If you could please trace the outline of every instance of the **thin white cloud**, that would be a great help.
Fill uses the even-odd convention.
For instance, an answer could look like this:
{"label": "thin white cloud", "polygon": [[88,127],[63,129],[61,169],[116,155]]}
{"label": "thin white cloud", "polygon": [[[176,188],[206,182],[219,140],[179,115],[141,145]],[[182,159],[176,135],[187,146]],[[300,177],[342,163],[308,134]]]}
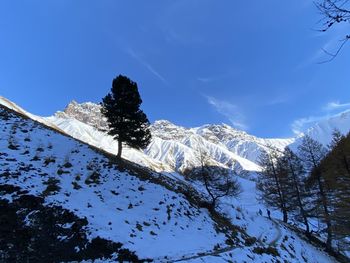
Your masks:
{"label": "thin white cloud", "polygon": [[182,34],[179,33],[174,31],[173,29],[169,29],[163,28],[164,36],[165,36],[165,40],[170,43],[174,43],[185,46],[190,45],[199,45],[208,44],[203,38],[203,37],[199,35],[187,34],[187,35],[182,33]]}
{"label": "thin white cloud", "polygon": [[248,128],[244,121],[245,117],[244,116],[239,110],[237,106],[229,102],[222,100],[217,99],[211,96],[208,96],[204,95],[210,105],[213,106],[216,111],[227,118],[231,123],[234,127],[244,130],[247,130]]}
{"label": "thin white cloud", "polygon": [[272,98],[265,103],[265,105],[271,106],[275,105],[282,104],[286,103],[290,101],[290,96],[286,94],[282,94],[284,95],[280,95]]}
{"label": "thin white cloud", "polygon": [[339,43],[339,36],[335,36],[337,37],[330,38],[322,47],[322,48],[317,49],[311,56],[307,58],[298,65],[297,64],[296,70],[301,70],[311,65],[321,63],[325,61],[329,58],[326,52],[331,52]]}
{"label": "thin white cloud", "polygon": [[[320,43],[320,47],[315,50],[313,54],[306,58],[302,61],[296,66],[296,70],[301,70],[311,65],[323,63],[328,61],[333,57],[328,54],[333,54],[337,53],[343,42],[343,37],[347,34],[348,30],[347,22],[343,24],[340,24],[331,31],[327,32],[323,32],[317,31],[317,33],[313,33],[312,37],[316,38],[325,37],[323,45],[321,44],[321,40],[317,41]],[[322,29],[322,24],[321,27]]]}
{"label": "thin white cloud", "polygon": [[227,77],[229,77],[229,74],[222,74],[222,75],[207,77],[197,77],[197,81],[204,83],[207,83],[219,81]]}
{"label": "thin white cloud", "polygon": [[169,85],[165,78],[157,71],[146,61],[139,56],[135,51],[130,48],[129,47],[126,51],[130,56],[136,60],[142,65],[150,72],[165,84],[168,85]]}
{"label": "thin white cloud", "polygon": [[332,111],[341,109],[350,108],[350,102],[346,103],[341,103],[338,101],[334,101],[327,103],[327,104],[324,108],[324,110],[328,111]]}
{"label": "thin white cloud", "polygon": [[291,127],[293,132],[297,135],[301,134],[306,131],[309,127],[316,123],[330,118],[336,116],[341,115],[341,114],[350,110],[350,103],[343,103],[335,102],[333,101],[326,104],[322,109],[322,111],[326,113],[325,114],[318,116],[311,116],[297,119],[292,122]]}
{"label": "thin white cloud", "polygon": [[208,83],[218,81],[225,79],[231,78],[236,76],[240,74],[242,70],[233,68],[229,68],[226,70],[227,71],[220,74],[208,76],[201,76],[196,78],[197,81],[204,83]]}
{"label": "thin white cloud", "polygon": [[198,81],[205,83],[211,82],[215,80],[214,78],[210,78],[206,77],[208,78],[202,77],[198,77],[197,80]]}
{"label": "thin white cloud", "polygon": [[294,120],[292,124],[291,125],[292,130],[294,134],[299,135],[306,131],[308,127],[309,128],[313,124],[317,122],[325,119],[329,117],[329,115],[326,115],[322,116],[311,116]]}

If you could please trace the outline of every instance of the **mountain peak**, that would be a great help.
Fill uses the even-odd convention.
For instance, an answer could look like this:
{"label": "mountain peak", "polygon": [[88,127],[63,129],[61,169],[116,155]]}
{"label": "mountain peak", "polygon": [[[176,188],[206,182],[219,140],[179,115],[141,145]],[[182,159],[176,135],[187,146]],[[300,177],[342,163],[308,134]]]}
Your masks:
{"label": "mountain peak", "polygon": [[67,107],[72,106],[78,105],[79,104],[76,100],[72,100],[67,106]]}
{"label": "mountain peak", "polygon": [[78,103],[77,101],[73,100],[66,106],[66,107],[63,112],[65,114],[59,113],[61,112],[56,113],[56,116],[61,117],[67,116],[65,117],[67,117],[76,119],[93,127],[101,130],[105,130],[107,127],[107,122],[106,118],[102,115],[101,110],[101,105],[92,102]]}
{"label": "mountain peak", "polygon": [[171,122],[167,120],[163,120],[165,119],[161,120],[156,120],[153,125],[154,126],[174,126],[178,127],[178,126]]}

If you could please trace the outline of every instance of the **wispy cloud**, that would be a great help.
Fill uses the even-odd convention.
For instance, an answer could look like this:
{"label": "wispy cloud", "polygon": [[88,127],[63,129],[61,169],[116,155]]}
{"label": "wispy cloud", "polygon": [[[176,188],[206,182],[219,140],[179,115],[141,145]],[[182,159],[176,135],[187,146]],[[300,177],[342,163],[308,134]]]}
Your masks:
{"label": "wispy cloud", "polygon": [[[296,70],[300,70],[313,64],[318,64],[323,63],[328,61],[332,58],[331,54],[337,53],[343,42],[343,36],[347,35],[348,29],[347,25],[345,22],[344,24],[340,24],[332,31],[328,35],[327,33],[318,31],[311,36],[315,38],[326,37],[322,46],[316,50],[312,54],[297,65]],[[321,41],[318,42],[321,43]]]}
{"label": "wispy cloud", "polygon": [[197,81],[204,83],[209,83],[219,81],[225,78],[229,77],[229,74],[224,74],[222,75],[215,76],[205,77],[197,77]]}
{"label": "wispy cloud", "polygon": [[216,80],[214,79],[216,78],[205,77],[198,77],[197,80],[198,81],[205,83],[211,82]]}
{"label": "wispy cloud", "polygon": [[226,69],[227,70],[223,72],[215,75],[205,76],[201,76],[196,78],[196,80],[203,83],[207,83],[219,81],[226,79],[228,79],[234,77],[238,75],[242,72],[241,69],[231,68],[233,67]]}
{"label": "wispy cloud", "polygon": [[245,123],[245,118],[243,114],[239,110],[237,106],[229,102],[222,100],[220,100],[211,96],[208,96],[204,95],[210,105],[213,106],[216,111],[227,118],[231,123],[234,127],[244,130],[248,130],[248,126]]}
{"label": "wispy cloud", "polygon": [[151,73],[165,84],[168,85],[169,85],[166,79],[146,61],[139,56],[133,49],[129,48],[126,51],[130,56],[136,60],[142,65]]}
{"label": "wispy cloud", "polygon": [[335,46],[339,43],[339,37],[337,36],[332,38],[331,38],[326,41],[321,48],[317,49],[314,53],[299,64],[296,68],[298,70],[304,69],[305,68],[313,64],[318,64],[323,62],[330,58],[327,56],[326,52],[330,52],[330,50],[333,50]]}
{"label": "wispy cloud", "polygon": [[309,128],[313,124],[317,122],[325,119],[331,116],[327,115],[329,114],[321,116],[312,116],[301,118],[294,120],[292,124],[291,125],[292,130],[294,134],[299,135],[301,134]]}
{"label": "wispy cloud", "polygon": [[343,41],[342,38],[346,35],[348,31],[347,24],[340,24],[333,30],[328,32],[322,32],[322,25],[320,25],[310,37],[318,39],[316,42],[318,47],[311,55],[303,60],[296,68],[297,70],[303,69],[313,64],[318,64],[323,63],[328,61],[332,58],[332,54],[337,53]]}
{"label": "wispy cloud", "polygon": [[283,95],[278,95],[274,97],[273,97],[269,100],[266,101],[265,105],[272,106],[282,104],[289,102],[291,98],[290,97],[290,96],[286,94],[281,94]]}
{"label": "wispy cloud", "polygon": [[325,107],[324,108],[325,111],[329,111],[340,110],[348,108],[350,108],[350,102],[346,103],[341,103],[338,101],[333,101],[328,103],[327,103]]}
{"label": "wispy cloud", "polygon": [[204,37],[200,35],[188,34],[187,35],[182,33],[176,32],[172,29],[167,29],[163,28],[164,35],[167,42],[172,43],[178,44],[183,46],[194,45],[200,45],[209,44],[202,38]]}
{"label": "wispy cloud", "polygon": [[291,127],[293,132],[297,135],[301,134],[304,132],[311,126],[317,122],[328,119],[334,116],[337,116],[345,112],[350,110],[350,102],[348,103],[343,103],[335,102],[333,101],[326,104],[321,110],[324,114],[316,116],[311,116],[297,119],[292,122]]}

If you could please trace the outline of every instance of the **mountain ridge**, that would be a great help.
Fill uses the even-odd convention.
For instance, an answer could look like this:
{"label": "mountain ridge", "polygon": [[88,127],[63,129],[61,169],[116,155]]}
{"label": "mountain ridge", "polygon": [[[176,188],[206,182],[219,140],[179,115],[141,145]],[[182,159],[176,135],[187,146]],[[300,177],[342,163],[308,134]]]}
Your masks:
{"label": "mountain ridge", "polygon": [[[150,127],[154,139],[149,147],[144,152],[153,159],[164,162],[174,170],[182,172],[187,169],[198,165],[198,161],[192,161],[198,158],[195,153],[199,145],[192,142],[197,141],[206,144],[207,150],[214,154],[212,161],[229,168],[234,169],[238,172],[251,171],[257,171],[260,169],[257,163],[258,156],[262,150],[268,150],[267,145],[273,143],[277,148],[281,149],[290,143],[292,139],[263,139],[247,134],[246,132],[235,129],[226,124],[218,125],[207,124],[199,127],[191,128],[187,128],[176,125],[167,120],[156,120]],[[89,125],[102,131],[107,129],[107,125],[106,120],[100,121],[101,125],[97,125],[97,121],[102,119],[100,112],[101,106],[90,102],[79,104],[74,101],[69,103],[63,112],[59,112],[47,119],[57,124],[60,123],[54,118],[63,119],[72,118]],[[226,163],[230,159],[236,160],[236,164]],[[174,153],[169,156],[164,156],[164,149],[165,148],[167,153]],[[225,143],[221,143],[225,137]],[[220,143],[215,147],[212,145]]]}
{"label": "mountain ridge", "polygon": [[[267,152],[276,147],[281,152],[287,145],[295,150],[301,141],[302,136],[284,139],[276,138],[260,138],[231,127],[226,124],[206,124],[199,127],[187,128],[177,125],[167,120],[156,120],[150,127],[153,138],[149,147],[143,151],[139,151],[126,147],[125,156],[129,159],[147,166],[158,171],[177,172],[183,173],[186,169],[190,169],[199,165],[199,155],[198,150],[209,153],[211,157],[210,163],[232,170],[236,173],[254,178],[254,172],[260,171],[259,162],[259,157],[262,152]],[[72,100],[63,111],[59,111],[49,117],[39,117],[20,109],[25,114],[44,123],[84,141],[115,154],[117,146],[113,138],[105,133],[108,128],[107,121],[100,112],[101,106],[92,102],[80,103]],[[336,128],[345,133],[350,130],[350,111],[332,117],[328,120],[323,120],[307,130],[305,133],[326,145],[330,142],[333,129]],[[3,98],[5,103],[15,108],[19,106]]]}
{"label": "mountain ridge", "polygon": [[[303,135],[296,136],[292,138],[260,138],[232,127],[224,123],[220,124],[207,124],[197,127],[188,128],[175,124],[168,120],[157,120],[149,126],[153,137],[151,144],[144,152],[148,157],[154,161],[159,161],[167,166],[167,171],[172,170],[182,172],[187,169],[198,165],[198,150],[209,152],[212,157],[212,162],[233,170],[238,173],[247,173],[260,170],[259,163],[259,157],[262,152],[267,152],[274,148],[281,151],[287,146],[296,149]],[[69,103],[63,112],[59,112],[48,118],[52,122],[58,124],[57,119],[74,119],[93,127],[100,131],[106,131],[108,128],[107,122],[100,112],[101,105],[90,102],[80,104],[75,101]],[[307,134],[326,145],[330,142],[332,132],[334,128],[340,129],[344,133],[350,130],[350,114],[340,114],[321,121],[308,129],[304,134]]]}
{"label": "mountain ridge", "polygon": [[[172,262],[184,260],[188,262],[226,262],[231,259],[240,262],[258,262],[280,260],[294,260],[312,262],[333,262],[332,258],[311,245],[277,222],[273,222],[257,212],[264,207],[256,202],[255,183],[243,178],[238,178],[245,192],[238,198],[224,198],[218,210],[231,220],[232,224],[246,231],[248,235],[246,241],[239,233],[237,244],[226,246],[225,241],[226,237],[217,232],[205,209],[198,210],[187,203],[183,195],[176,194],[177,187],[170,193],[157,184],[153,184],[146,177],[145,180],[133,179],[134,171],[127,168],[115,170],[107,159],[90,151],[85,142],[81,145],[70,137],[61,137],[54,132],[55,123],[49,126],[52,131],[43,129],[30,119],[26,120],[10,115],[2,120],[1,149],[6,149],[6,167],[0,167],[3,172],[7,172],[7,177],[0,177],[0,182],[20,186],[35,194],[41,194],[49,182],[44,174],[55,178],[60,189],[51,188],[52,193],[48,193],[47,201],[62,205],[80,216],[86,216],[89,228],[93,235],[119,242],[142,258],[150,258],[157,262]],[[23,171],[18,180],[15,166],[26,163],[39,172],[35,173]],[[155,176],[155,181],[159,176],[172,178],[172,182],[185,182],[176,174],[163,173]],[[10,141],[16,141],[17,150],[7,149],[8,140],[13,137]],[[129,149],[131,158],[135,158],[134,153],[142,157],[142,152]],[[103,133],[85,123],[86,129],[92,132]],[[171,246],[178,243],[172,234],[184,241],[175,247]],[[202,138],[194,136],[189,142],[183,141],[183,145],[192,143],[193,139]],[[147,200],[150,206],[140,205],[141,200]],[[94,177],[94,170],[99,171],[100,176]],[[163,222],[167,222],[169,213],[171,214],[170,221],[163,226]],[[160,209],[156,206],[167,206],[171,208]],[[15,201],[18,197],[5,195]],[[71,120],[65,120],[71,129]],[[177,213],[178,209],[185,212],[185,216],[181,213]],[[79,121],[78,128],[85,126]],[[193,241],[201,235],[200,241]],[[123,229],[119,229],[118,225],[123,225]],[[149,210],[141,210],[143,206]],[[80,174],[78,180],[76,173]],[[204,239],[202,233],[205,229]],[[142,174],[144,168],[140,168]],[[43,121],[49,122],[48,118]]]}

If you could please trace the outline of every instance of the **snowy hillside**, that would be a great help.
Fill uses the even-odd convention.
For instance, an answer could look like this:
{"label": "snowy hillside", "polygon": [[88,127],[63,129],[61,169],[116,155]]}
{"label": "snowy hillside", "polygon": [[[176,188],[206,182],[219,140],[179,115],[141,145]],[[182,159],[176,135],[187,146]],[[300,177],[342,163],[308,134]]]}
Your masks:
{"label": "snowy hillside", "polygon": [[[151,127],[153,138],[152,142],[147,149],[143,152],[126,147],[123,156],[127,159],[137,163],[140,163],[157,171],[174,172],[172,171],[183,172],[199,165],[199,151],[209,153],[211,157],[210,161],[212,165],[222,166],[231,169],[239,174],[244,174],[261,170],[257,163],[257,159],[262,151],[268,151],[270,146],[282,149],[293,141],[293,139],[263,139],[252,136],[242,131],[237,130],[227,125],[207,125],[197,128],[187,129],[183,127],[177,126],[167,121],[156,121]],[[57,112],[54,116],[46,118],[36,116],[27,112],[17,105],[1,97],[1,102],[5,105],[31,118],[68,134],[78,139],[114,154],[117,154],[117,143],[109,136],[104,132],[107,128],[106,123],[100,112],[100,106],[89,102],[80,104],[74,101],[69,104],[63,112]]]}
{"label": "snowy hillside", "polygon": [[[159,171],[173,171],[182,172],[198,165],[198,151],[210,153],[212,164],[231,169],[239,174],[244,174],[259,171],[258,158],[262,151],[269,151],[271,147],[282,150],[289,145],[295,149],[301,140],[302,136],[286,139],[266,139],[253,136],[224,124],[218,125],[206,125],[195,128],[187,128],[179,126],[165,120],[160,120],[151,125],[153,141],[143,153],[128,148],[125,153],[125,157],[130,160],[141,163]],[[100,112],[100,105],[89,102],[80,104],[72,100],[63,112],[59,112],[45,120],[76,138],[80,138],[85,141],[113,153],[117,152],[117,144],[103,132],[107,129],[107,124]],[[333,130],[338,129],[344,134],[350,132],[350,111],[317,122],[304,132],[322,143],[326,146],[331,140]]]}
{"label": "snowy hillside", "polygon": [[274,147],[280,150],[282,150],[288,145],[294,141],[293,139],[266,139],[260,138],[247,134],[246,132],[235,129],[228,125],[224,124],[220,125],[207,125],[197,128],[193,129],[197,134],[202,136],[207,140],[212,142],[216,144],[220,144],[227,148],[227,149],[243,158],[247,159],[257,164],[260,153],[263,151],[269,151],[270,147]]}
{"label": "snowy hillside", "polygon": [[330,143],[332,138],[332,134],[335,128],[341,132],[341,133],[346,134],[350,132],[350,110],[338,114],[320,121],[316,122],[301,135],[301,137],[296,139],[295,144],[298,144],[303,134],[307,134],[316,140],[320,142],[325,146],[326,146]]}
{"label": "snowy hillside", "polygon": [[[242,174],[253,171],[261,170],[257,163],[258,157],[262,151],[268,151],[271,146],[281,149],[295,140],[293,139],[264,139],[253,136],[224,124],[220,125],[207,125],[200,127],[190,129],[175,125],[168,121],[161,120],[156,122],[151,126],[151,130],[153,138],[152,142],[144,152],[147,156],[142,155],[142,153],[127,149],[125,153],[125,157],[133,161],[142,163],[159,171],[161,170],[183,172],[199,165],[199,151],[209,153],[211,157],[211,164],[220,166],[231,169],[238,173]],[[45,119],[74,137],[79,138],[98,147],[102,148],[116,154],[117,144],[113,142],[111,137],[101,132],[107,128],[106,123],[100,112],[100,106],[89,102],[80,104],[73,101],[66,108],[63,112],[58,112],[53,116]]]}
{"label": "snowy hillside", "polygon": [[[239,179],[244,193],[237,199],[225,199],[219,209],[226,215],[226,219],[201,207],[201,196],[189,185],[129,162],[114,162],[111,156],[62,134],[50,128],[0,106],[0,147],[1,151],[0,182],[0,207],[3,217],[9,216],[11,209],[18,208],[17,216],[21,215],[18,228],[34,232],[44,219],[45,225],[53,221],[46,222],[41,214],[45,212],[47,217],[47,209],[53,209],[53,216],[62,213],[69,216],[59,217],[61,224],[55,224],[56,231],[50,234],[52,245],[48,247],[56,257],[59,252],[54,249],[63,247],[66,251],[65,255],[76,254],[85,259],[92,258],[91,246],[97,256],[111,257],[113,262],[122,257],[129,258],[149,259],[155,262],[284,262],[334,262],[336,261],[311,245],[277,220],[270,220],[256,212],[264,208],[255,201],[255,183],[245,179]],[[40,203],[32,207],[26,200],[33,200]],[[20,250],[19,244],[12,245],[10,251]],[[35,238],[27,240],[33,246],[38,245]],[[9,242],[0,237],[0,243]],[[3,252],[3,257],[12,256]],[[103,246],[105,251],[100,251]]]}
{"label": "snowy hillside", "polygon": [[[247,236],[244,231],[234,226],[224,225],[204,209],[199,207],[194,198],[197,194],[193,192],[193,199],[188,199],[181,192],[181,186],[174,181],[164,185],[158,174],[138,169],[131,164],[112,164],[110,157],[100,154],[90,147],[45,127],[31,120],[16,114],[5,108],[0,108],[1,135],[0,145],[2,162],[0,167],[1,205],[22,204],[24,198],[43,199],[42,208],[26,213],[22,223],[24,228],[35,228],[38,222],[37,215],[45,207],[55,207],[74,214],[77,218],[65,223],[62,232],[72,229],[81,218],[86,220],[85,227],[79,230],[87,236],[87,240],[101,238],[107,242],[114,242],[115,251],[112,255],[104,254],[115,259],[126,253],[120,246],[126,247],[128,254],[160,262],[171,262],[176,259],[187,258],[185,261],[195,262],[204,258],[206,262],[217,262],[229,260],[252,262],[273,261],[278,258],[287,260],[291,256],[288,248],[272,248],[282,239],[272,240],[265,228],[270,226],[273,230],[275,223],[262,221],[261,230],[248,230],[254,235],[260,235],[255,238]],[[308,258],[310,263],[315,256],[323,258],[325,262],[333,262],[329,257],[304,242],[304,246],[292,244],[296,259]],[[58,244],[71,241],[72,236],[61,234],[56,237]],[[282,230],[287,243],[295,240],[290,231]],[[238,212],[231,206],[230,213],[235,214],[235,222],[239,213],[244,217],[246,212]],[[78,245],[74,248],[78,251],[84,251],[84,247]],[[249,221],[257,219],[249,218],[248,224],[242,223],[243,228],[249,226]],[[57,251],[53,250],[54,256]]]}
{"label": "snowy hillside", "polygon": [[[86,218],[88,222],[86,229],[89,238],[99,237],[104,239],[122,243],[124,247],[136,252],[141,258],[151,258],[174,257],[187,254],[193,251],[211,251],[215,245],[225,246],[229,236],[219,231],[219,227],[207,212],[195,206],[182,195],[159,185],[140,178],[133,172],[128,171],[110,163],[107,157],[97,153],[87,146],[60,134],[28,119],[23,118],[1,107],[0,112],[1,120],[1,142],[0,146],[2,163],[0,170],[1,175],[0,184],[10,186],[19,187],[20,191],[2,193],[1,198],[12,202],[21,197],[20,190],[27,195],[43,197],[47,206],[61,206],[81,218]],[[29,214],[26,219],[29,225],[35,221],[35,217]],[[69,236],[59,236],[63,240],[68,240]],[[126,169],[131,170],[131,166]]]}

